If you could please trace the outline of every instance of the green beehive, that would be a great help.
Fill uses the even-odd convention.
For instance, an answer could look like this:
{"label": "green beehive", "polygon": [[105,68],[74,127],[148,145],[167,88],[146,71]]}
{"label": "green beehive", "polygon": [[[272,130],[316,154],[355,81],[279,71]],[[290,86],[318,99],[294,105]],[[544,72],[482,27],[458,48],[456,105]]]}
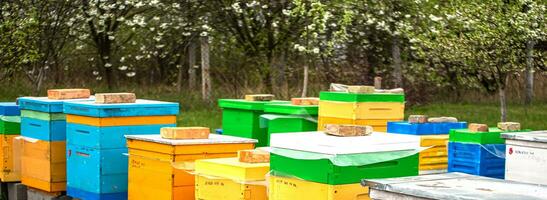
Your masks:
{"label": "green beehive", "polygon": [[420,142],[418,137],[413,137],[408,135],[375,133],[368,136],[342,137],[326,135],[322,132],[307,132],[301,133],[273,134],[271,140],[272,150],[270,160],[270,167],[272,175],[294,177],[308,181],[333,185],[358,183],[364,178],[386,178],[418,175],[418,171]]}
{"label": "green beehive", "polygon": [[259,121],[260,115],[264,114],[264,105],[276,103],[276,104],[291,103],[287,101],[248,101],[241,99],[219,99],[219,105],[222,110],[222,127],[224,135],[229,135],[260,140],[257,145],[258,147],[267,145],[267,135],[260,130]]}
{"label": "green beehive", "polygon": [[0,134],[9,135],[19,135],[20,133],[20,121],[21,121],[19,116],[0,116]]}
{"label": "green beehive", "polygon": [[304,105],[282,104],[269,104],[264,106],[264,112],[269,114],[261,115],[260,120],[260,125],[261,131],[268,135],[268,146],[271,134],[278,133],[298,132],[313,131],[317,131],[317,121],[318,105]]}
{"label": "green beehive", "polygon": [[[503,131],[497,128],[490,127],[488,132],[472,132],[467,129],[454,129],[450,130],[449,137],[450,142],[472,143],[481,144],[504,144],[506,140],[500,137],[501,133],[508,132],[511,131]],[[528,130],[520,130],[523,131],[530,131]],[[520,132],[519,130],[515,132]]]}

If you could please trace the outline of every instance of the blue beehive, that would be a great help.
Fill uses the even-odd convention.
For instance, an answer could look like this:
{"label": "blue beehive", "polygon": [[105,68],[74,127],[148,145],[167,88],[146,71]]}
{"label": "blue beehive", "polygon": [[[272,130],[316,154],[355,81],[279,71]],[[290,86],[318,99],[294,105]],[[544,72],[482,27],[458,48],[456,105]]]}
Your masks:
{"label": "blue beehive", "polygon": [[5,116],[19,116],[20,114],[20,109],[18,105],[15,104],[17,103],[11,102],[0,102],[0,115]]}
{"label": "blue beehive", "polygon": [[448,147],[448,172],[461,172],[470,174],[503,179],[505,171],[505,160],[504,156],[505,150],[505,144],[485,144],[483,145],[479,144],[467,143],[449,142]]}
{"label": "blue beehive", "polygon": [[445,134],[449,134],[450,129],[462,129],[467,127],[467,122],[453,122],[431,123],[409,123],[405,121],[400,122],[387,122],[387,132],[390,133],[406,134],[417,135],[428,135]]}
{"label": "blue beehive", "polygon": [[[126,142],[124,135],[153,134],[159,134],[161,127],[172,127],[176,126],[175,122],[167,124],[147,124],[112,126],[97,126],[86,124],[81,124],[76,120],[67,124],[67,191],[68,195],[76,198],[89,200],[96,199],[127,199],[127,173],[128,165]],[[144,116],[157,116],[178,115],[179,109],[178,103],[173,103],[138,99],[135,103],[113,104],[97,104],[93,102],[73,102],[65,104],[64,111],[66,114],[98,118],[118,118]]]}

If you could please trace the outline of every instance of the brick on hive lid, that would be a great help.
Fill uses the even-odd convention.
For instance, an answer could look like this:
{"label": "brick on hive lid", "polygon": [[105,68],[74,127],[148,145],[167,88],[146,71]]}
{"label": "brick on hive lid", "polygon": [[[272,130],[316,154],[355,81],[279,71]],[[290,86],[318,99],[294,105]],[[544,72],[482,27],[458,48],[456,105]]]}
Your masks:
{"label": "brick on hive lid", "polygon": [[160,134],[162,138],[169,139],[205,139],[209,138],[210,130],[209,128],[205,127],[164,127],[160,129]]}
{"label": "brick on hive lid", "polygon": [[469,131],[472,132],[488,132],[489,130],[487,125],[486,124],[470,123],[468,127]]}
{"label": "brick on hive lid", "polygon": [[339,136],[343,137],[362,136],[370,135],[373,131],[373,130],[372,126],[354,125],[334,124],[326,124],[325,126],[325,130],[324,132],[329,135]]}
{"label": "brick on hive lid", "polygon": [[49,99],[59,100],[70,99],[89,98],[91,95],[91,93],[89,89],[50,89],[47,92],[48,96],[48,100]]}
{"label": "brick on hive lid", "polygon": [[503,131],[518,131],[522,128],[521,127],[520,123],[516,122],[499,122],[497,125],[498,128]]}
{"label": "brick on hive lid", "polygon": [[375,93],[375,89],[374,86],[370,86],[356,85],[351,85],[347,87],[348,94],[349,93],[365,94],[370,93]]}
{"label": "brick on hive lid", "polygon": [[318,105],[319,101],[319,98],[315,97],[304,97],[302,98],[293,98],[291,99],[291,103],[294,105]]}
{"label": "brick on hive lid", "polygon": [[266,163],[270,162],[270,153],[266,151],[257,149],[252,149],[254,150],[242,150],[238,151],[238,156],[239,162],[248,163]]}
{"label": "brick on hive lid", "polygon": [[274,97],[274,95],[270,94],[253,94],[249,95],[245,95],[245,100],[248,101],[272,101]]}
{"label": "brick on hive lid", "polygon": [[100,104],[105,104],[124,103],[135,103],[136,99],[136,95],[133,93],[99,93],[95,94],[95,99],[96,97],[95,103]]}
{"label": "brick on hive lid", "polygon": [[458,119],[454,117],[430,117],[432,118],[428,118],[428,122],[433,123],[439,123],[454,122],[458,122]]}
{"label": "brick on hive lid", "polygon": [[424,123],[428,122],[428,118],[427,115],[410,115],[408,118],[408,122],[411,123]]}

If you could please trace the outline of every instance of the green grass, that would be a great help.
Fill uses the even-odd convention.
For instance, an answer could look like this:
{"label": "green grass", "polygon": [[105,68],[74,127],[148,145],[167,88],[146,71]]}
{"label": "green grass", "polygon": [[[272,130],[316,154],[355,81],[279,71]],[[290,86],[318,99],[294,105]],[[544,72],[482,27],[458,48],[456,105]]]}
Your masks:
{"label": "green grass", "polygon": [[[452,104],[434,103],[429,105],[416,106],[409,108],[405,111],[406,116],[413,114],[424,114],[431,117],[436,116],[451,116],[456,117],[461,121],[466,121],[470,123],[484,123],[495,127],[500,120],[500,112],[498,104]],[[516,104],[508,105],[507,120],[521,123],[522,128],[536,130],[547,130],[547,104],[543,103],[538,103],[528,107],[523,105]]]}

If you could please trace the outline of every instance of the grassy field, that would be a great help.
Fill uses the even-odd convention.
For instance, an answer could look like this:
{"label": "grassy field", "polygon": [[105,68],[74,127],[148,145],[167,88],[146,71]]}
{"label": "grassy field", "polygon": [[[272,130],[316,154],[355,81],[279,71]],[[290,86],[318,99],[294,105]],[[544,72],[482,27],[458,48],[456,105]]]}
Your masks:
{"label": "grassy field", "polygon": [[[424,114],[430,116],[453,116],[462,121],[481,123],[485,123],[491,126],[495,126],[499,120],[499,107],[495,104],[452,104],[435,103],[427,105],[409,107],[405,112],[407,116],[410,114]],[[508,120],[520,122],[523,128],[538,130],[547,130],[547,104],[536,104],[529,107],[521,105],[509,105],[508,110]],[[188,110],[182,110],[178,119],[179,126],[207,126],[213,128],[220,128],[222,115],[220,109],[208,107],[209,108],[196,108]]]}

